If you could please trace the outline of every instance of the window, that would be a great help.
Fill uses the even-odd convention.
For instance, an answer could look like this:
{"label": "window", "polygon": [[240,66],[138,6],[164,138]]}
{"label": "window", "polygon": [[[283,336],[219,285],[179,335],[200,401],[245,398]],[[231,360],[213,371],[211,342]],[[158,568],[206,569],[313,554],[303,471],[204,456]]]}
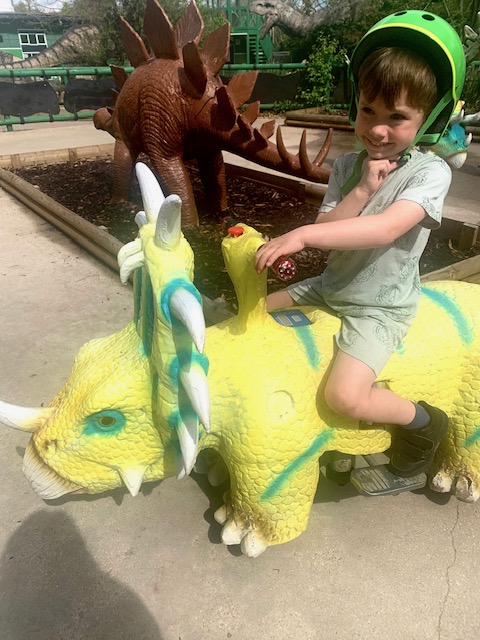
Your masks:
{"label": "window", "polygon": [[24,59],[37,54],[47,47],[46,37],[44,32],[28,31],[23,32],[19,32],[19,39]]}

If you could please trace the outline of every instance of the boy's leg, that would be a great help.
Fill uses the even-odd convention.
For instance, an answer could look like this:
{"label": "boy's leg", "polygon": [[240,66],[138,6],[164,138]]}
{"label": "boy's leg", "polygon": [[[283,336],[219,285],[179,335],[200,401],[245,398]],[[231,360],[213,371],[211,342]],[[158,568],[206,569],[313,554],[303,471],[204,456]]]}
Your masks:
{"label": "boy's leg", "polygon": [[343,415],[369,422],[390,424],[400,426],[393,435],[391,460],[389,466],[390,471],[396,475],[407,477],[413,476],[428,470],[432,462],[437,448],[448,429],[448,418],[444,412],[423,402],[416,404],[399,396],[390,390],[372,387],[376,375],[366,364],[339,350],[335,358],[325,389],[325,399],[330,408]]}
{"label": "boy's leg", "polygon": [[413,403],[399,396],[390,390],[373,387],[376,376],[375,372],[366,364],[339,349],[336,354],[326,385],[324,395],[328,406],[337,413],[365,422],[384,423],[399,425],[407,425],[415,418],[415,407]]}
{"label": "boy's leg", "polygon": [[276,309],[287,308],[296,305],[296,303],[289,294],[287,290],[283,289],[272,293],[268,295],[266,300],[267,304],[267,311],[272,311]]}

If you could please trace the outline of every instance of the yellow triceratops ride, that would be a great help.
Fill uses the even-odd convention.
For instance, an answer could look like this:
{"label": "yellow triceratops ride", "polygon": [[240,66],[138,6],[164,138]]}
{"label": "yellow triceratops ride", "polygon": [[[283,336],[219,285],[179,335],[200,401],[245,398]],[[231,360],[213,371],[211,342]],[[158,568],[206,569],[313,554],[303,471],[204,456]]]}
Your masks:
{"label": "yellow triceratops ride", "polygon": [[[140,235],[119,252],[122,281],[134,276],[134,319],[124,330],[105,338],[91,341],[81,348],[67,383],[47,408],[28,409],[0,402],[0,418],[6,425],[33,432],[24,457],[24,472],[39,496],[50,500],[70,492],[99,493],[125,484],[132,495],[137,495],[142,483],[190,473],[201,450],[204,458],[217,460],[208,477],[218,477],[219,461],[227,467],[231,486],[214,518],[223,525],[222,539],[225,544],[240,544],[244,554],[254,558],[271,545],[290,541],[305,530],[319,477],[319,457],[328,451],[363,455],[386,451],[391,443],[388,427],[367,429],[330,411],[323,401],[323,382],[333,354],[334,336],[339,327],[339,318],[314,308],[299,308],[311,324],[290,327],[279,324],[266,310],[266,274],[255,273],[254,254],[264,241],[259,233],[243,224],[243,234],[224,238],[222,245],[225,261],[238,297],[238,315],[206,329],[198,290],[193,285],[193,254],[180,229],[181,203],[177,196],[164,197],[153,173],[143,164],[136,165],[145,209],[136,216]],[[480,286],[465,283],[445,282],[424,286],[418,318],[377,381],[407,398],[421,397],[448,412],[450,430],[439,448],[430,476],[430,487],[441,492],[454,491],[460,500],[474,502],[480,494],[480,377]]]}

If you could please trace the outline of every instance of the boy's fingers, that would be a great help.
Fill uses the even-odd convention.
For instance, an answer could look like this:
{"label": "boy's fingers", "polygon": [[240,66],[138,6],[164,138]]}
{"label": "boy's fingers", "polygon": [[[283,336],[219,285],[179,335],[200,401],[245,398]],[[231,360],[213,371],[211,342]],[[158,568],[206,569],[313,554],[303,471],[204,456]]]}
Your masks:
{"label": "boy's fingers", "polygon": [[255,258],[255,264],[257,272],[260,273],[267,267],[271,266],[274,262],[277,256],[278,250],[275,246],[272,246],[269,242],[261,246],[257,251]]}
{"label": "boy's fingers", "polygon": [[267,251],[268,243],[266,243],[259,248],[255,256],[255,266],[258,273],[260,273],[265,269],[266,262],[268,255]]}

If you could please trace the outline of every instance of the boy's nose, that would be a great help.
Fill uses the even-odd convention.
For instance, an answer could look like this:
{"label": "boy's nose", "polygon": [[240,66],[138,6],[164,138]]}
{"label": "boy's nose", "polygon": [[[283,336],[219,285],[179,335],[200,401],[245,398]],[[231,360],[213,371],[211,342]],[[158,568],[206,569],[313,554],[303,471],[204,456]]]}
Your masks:
{"label": "boy's nose", "polygon": [[386,125],[380,123],[371,127],[370,132],[371,135],[380,140],[386,137],[388,133],[388,129],[387,129]]}

